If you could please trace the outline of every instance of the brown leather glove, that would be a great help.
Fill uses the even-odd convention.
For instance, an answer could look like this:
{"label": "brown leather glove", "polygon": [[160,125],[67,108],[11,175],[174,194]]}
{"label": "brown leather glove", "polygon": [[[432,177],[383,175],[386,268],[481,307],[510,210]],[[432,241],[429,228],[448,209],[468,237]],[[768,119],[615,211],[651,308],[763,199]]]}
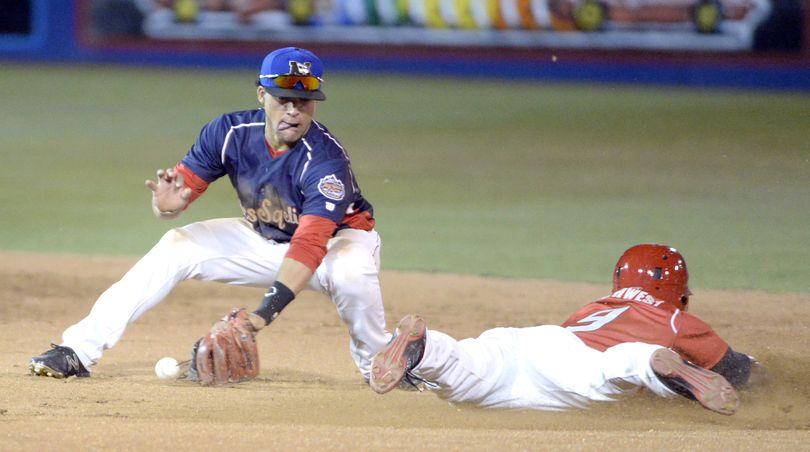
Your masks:
{"label": "brown leather glove", "polygon": [[246,381],[255,378],[260,370],[258,353],[255,335],[258,330],[250,320],[250,314],[244,309],[234,309],[213,327],[209,333],[199,340],[194,352],[192,368],[196,371],[196,375],[190,377],[197,380],[203,385],[216,385]]}

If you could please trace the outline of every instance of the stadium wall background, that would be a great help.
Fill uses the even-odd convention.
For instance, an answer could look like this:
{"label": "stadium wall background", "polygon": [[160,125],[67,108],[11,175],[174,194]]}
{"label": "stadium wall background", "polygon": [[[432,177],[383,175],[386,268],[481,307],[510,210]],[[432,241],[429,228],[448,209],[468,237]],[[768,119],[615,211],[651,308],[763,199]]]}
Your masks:
{"label": "stadium wall background", "polygon": [[[452,46],[448,45],[332,42],[321,40],[303,42],[297,37],[306,36],[306,26],[294,36],[280,35],[251,41],[219,39],[157,39],[123,33],[99,33],[98,6],[118,0],[0,0],[0,62],[21,62],[210,67],[214,68],[251,67],[271,48],[286,45],[301,45],[313,49],[330,62],[330,70],[428,74],[494,78],[641,84],[702,87],[747,88],[781,90],[810,90],[810,9],[802,1],[774,0],[774,16],[780,15],[782,21],[758,31],[760,41],[772,43],[743,52],[585,48],[557,48],[553,46],[517,47],[486,45]],[[113,11],[112,17],[122,17]]]}

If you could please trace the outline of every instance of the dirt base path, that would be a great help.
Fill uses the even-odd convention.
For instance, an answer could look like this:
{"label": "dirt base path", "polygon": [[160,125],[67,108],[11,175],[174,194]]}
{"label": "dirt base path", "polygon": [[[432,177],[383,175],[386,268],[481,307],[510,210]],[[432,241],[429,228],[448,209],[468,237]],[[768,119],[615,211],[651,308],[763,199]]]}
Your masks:
{"label": "dirt base path", "polygon": [[[397,391],[380,397],[364,385],[349,356],[347,333],[328,298],[307,293],[296,300],[272,326],[258,336],[263,370],[257,381],[220,388],[202,388],[192,383],[158,381],[152,366],[163,355],[186,360],[192,342],[232,306],[256,306],[262,290],[193,281],[182,283],[164,302],[134,323],[117,346],[107,352],[91,378],[60,380],[28,376],[27,361],[60,339],[62,330],[84,317],[99,294],[122,276],[136,260],[129,258],[54,256],[0,252],[0,450],[64,449],[178,450],[364,450],[407,449],[413,450],[574,449],[612,450],[639,449],[672,450],[808,450],[810,438],[810,295],[700,291],[693,297],[693,312],[705,319],[737,349],[755,355],[769,367],[772,379],[766,386],[742,392],[742,408],[732,417],[713,414],[684,399],[664,400],[642,393],[625,402],[598,406],[591,410],[565,413],[485,410],[448,404],[432,394]],[[607,286],[387,271],[382,277],[389,329],[401,316],[412,312],[425,316],[430,326],[459,338],[473,336],[490,327],[558,323],[582,304],[606,294]]]}

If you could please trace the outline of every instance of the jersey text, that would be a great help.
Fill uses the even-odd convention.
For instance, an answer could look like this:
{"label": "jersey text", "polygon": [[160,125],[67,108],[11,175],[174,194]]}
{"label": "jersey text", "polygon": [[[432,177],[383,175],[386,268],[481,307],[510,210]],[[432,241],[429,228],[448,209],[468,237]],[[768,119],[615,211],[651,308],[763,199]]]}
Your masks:
{"label": "jersey text", "polygon": [[665,302],[657,299],[638,288],[624,288],[614,292],[611,296],[614,298],[618,298],[630,301],[634,301],[643,303],[658,307]]}
{"label": "jersey text", "polygon": [[268,199],[264,199],[258,209],[251,208],[245,209],[245,217],[247,221],[254,223],[259,220],[265,223],[277,225],[278,229],[283,229],[289,224],[299,224],[299,215],[296,208],[289,206],[282,208],[277,207]]}

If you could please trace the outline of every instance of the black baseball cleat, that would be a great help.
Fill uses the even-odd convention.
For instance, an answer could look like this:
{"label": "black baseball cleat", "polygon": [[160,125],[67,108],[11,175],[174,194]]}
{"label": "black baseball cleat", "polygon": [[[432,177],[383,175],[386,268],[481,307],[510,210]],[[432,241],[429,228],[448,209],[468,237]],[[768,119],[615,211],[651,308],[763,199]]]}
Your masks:
{"label": "black baseball cleat", "polygon": [[32,358],[29,364],[29,368],[31,373],[38,376],[46,376],[61,379],[73,376],[80,377],[89,377],[90,373],[82,364],[77,355],[72,349],[68,347],[51,344],[53,348],[37,356]]}
{"label": "black baseball cleat", "polygon": [[371,373],[369,384],[374,391],[380,394],[384,394],[401,385],[403,379],[412,386],[417,387],[413,379],[421,381],[418,377],[411,376],[410,372],[421,360],[424,353],[426,340],[426,321],[420,317],[413,315],[409,315],[400,320],[394,336],[389,344],[373,358],[371,365]]}
{"label": "black baseball cleat", "polygon": [[661,382],[674,392],[697,402],[707,409],[721,414],[730,415],[734,414],[739,406],[739,396],[731,384],[721,375],[684,360],[675,352],[669,349],[660,349],[653,353],[650,363],[653,370]]}

